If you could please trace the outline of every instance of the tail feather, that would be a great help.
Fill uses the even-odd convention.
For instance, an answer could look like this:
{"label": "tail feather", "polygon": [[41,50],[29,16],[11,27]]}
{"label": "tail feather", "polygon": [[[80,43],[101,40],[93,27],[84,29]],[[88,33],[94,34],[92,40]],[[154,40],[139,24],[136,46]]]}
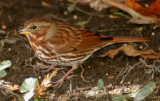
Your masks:
{"label": "tail feather", "polygon": [[113,41],[112,39],[109,43],[116,43],[129,42],[148,42],[149,41],[147,37],[141,37],[143,38],[139,37],[113,37]]}

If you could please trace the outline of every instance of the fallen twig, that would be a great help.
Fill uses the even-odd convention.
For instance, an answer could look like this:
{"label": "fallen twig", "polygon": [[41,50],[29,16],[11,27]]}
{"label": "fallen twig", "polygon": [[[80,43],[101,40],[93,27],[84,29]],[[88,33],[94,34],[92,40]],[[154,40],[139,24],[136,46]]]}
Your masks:
{"label": "fallen twig", "polygon": [[155,71],[158,71],[160,74],[160,71],[159,66],[156,66],[156,62],[160,62],[158,61],[154,61],[154,63],[150,65],[148,65],[144,59],[141,58],[139,59],[140,61],[145,67],[153,69],[152,70],[152,77],[151,77],[153,80],[155,73]]}
{"label": "fallen twig", "polygon": [[159,27],[160,23],[160,18],[151,17],[145,16],[142,15],[138,13],[134,10],[130,8],[124,4],[119,2],[117,2],[113,0],[102,0],[102,2],[105,2],[103,3],[108,4],[120,9],[126,12],[132,16],[132,18],[130,20],[131,23],[142,24],[156,24],[156,27]]}
{"label": "fallen twig", "polygon": [[[127,66],[125,70],[123,70],[124,71],[119,73],[119,75],[117,76],[117,80],[120,76],[123,76],[122,79],[120,83],[123,83],[125,78],[126,78],[129,73],[130,73],[130,71],[142,63],[141,62],[136,63],[135,65],[131,66],[128,63]],[[128,67],[128,68],[127,68]],[[124,74],[125,74],[125,75]],[[123,75],[124,75],[124,76]]]}

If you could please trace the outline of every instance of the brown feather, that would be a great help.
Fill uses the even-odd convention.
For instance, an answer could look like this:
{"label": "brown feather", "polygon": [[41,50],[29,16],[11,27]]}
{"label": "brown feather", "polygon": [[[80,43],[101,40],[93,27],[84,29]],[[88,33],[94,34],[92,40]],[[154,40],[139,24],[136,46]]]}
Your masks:
{"label": "brown feather", "polygon": [[[59,38],[54,37],[52,40],[57,43],[55,43],[57,46],[56,51],[59,52],[65,53],[66,52],[77,51],[81,51],[96,50],[108,45],[109,44],[113,43],[130,42],[146,42],[149,40],[145,38],[129,37],[118,37],[106,36],[102,36],[95,33],[80,29],[74,28],[76,27],[71,27],[71,26],[56,22],[57,30],[60,32],[57,32],[57,36],[61,37]],[[58,41],[62,41],[60,42],[58,44]],[[57,47],[59,46],[61,46],[61,47]],[[59,40],[60,39],[62,40]]]}

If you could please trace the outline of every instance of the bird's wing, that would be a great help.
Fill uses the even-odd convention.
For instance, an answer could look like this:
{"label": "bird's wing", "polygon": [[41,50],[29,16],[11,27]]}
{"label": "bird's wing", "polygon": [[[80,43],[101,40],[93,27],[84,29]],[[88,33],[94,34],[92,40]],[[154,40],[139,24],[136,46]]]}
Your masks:
{"label": "bird's wing", "polygon": [[85,50],[89,50],[98,49],[104,47],[109,41],[113,40],[113,38],[109,36],[102,36],[98,34],[92,32],[84,31],[85,32],[81,32],[82,40],[82,42],[76,47],[77,49],[82,51]]}
{"label": "bird's wing", "polygon": [[65,25],[61,23],[57,23],[57,31],[57,35],[54,35],[53,44],[55,43],[55,48],[57,52],[62,52],[79,51],[85,51],[94,49],[98,49],[104,46],[108,41],[113,40],[113,38],[112,37],[104,36],[104,37],[94,33],[79,29],[66,25]]}

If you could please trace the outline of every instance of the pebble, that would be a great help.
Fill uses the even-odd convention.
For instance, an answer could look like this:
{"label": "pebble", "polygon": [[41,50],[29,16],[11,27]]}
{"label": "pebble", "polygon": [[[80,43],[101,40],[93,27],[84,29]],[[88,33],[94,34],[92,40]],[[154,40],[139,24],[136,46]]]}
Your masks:
{"label": "pebble", "polygon": [[11,48],[8,48],[8,51],[11,51]]}
{"label": "pebble", "polygon": [[155,32],[152,32],[151,35],[154,36],[155,34]]}
{"label": "pebble", "polygon": [[143,46],[139,46],[140,49],[143,49]]}
{"label": "pebble", "polygon": [[1,27],[4,31],[7,27],[6,25],[2,25]]}
{"label": "pebble", "polygon": [[68,12],[66,11],[64,11],[64,15],[68,15]]}
{"label": "pebble", "polygon": [[73,15],[73,19],[78,19],[78,16],[77,15]]}

